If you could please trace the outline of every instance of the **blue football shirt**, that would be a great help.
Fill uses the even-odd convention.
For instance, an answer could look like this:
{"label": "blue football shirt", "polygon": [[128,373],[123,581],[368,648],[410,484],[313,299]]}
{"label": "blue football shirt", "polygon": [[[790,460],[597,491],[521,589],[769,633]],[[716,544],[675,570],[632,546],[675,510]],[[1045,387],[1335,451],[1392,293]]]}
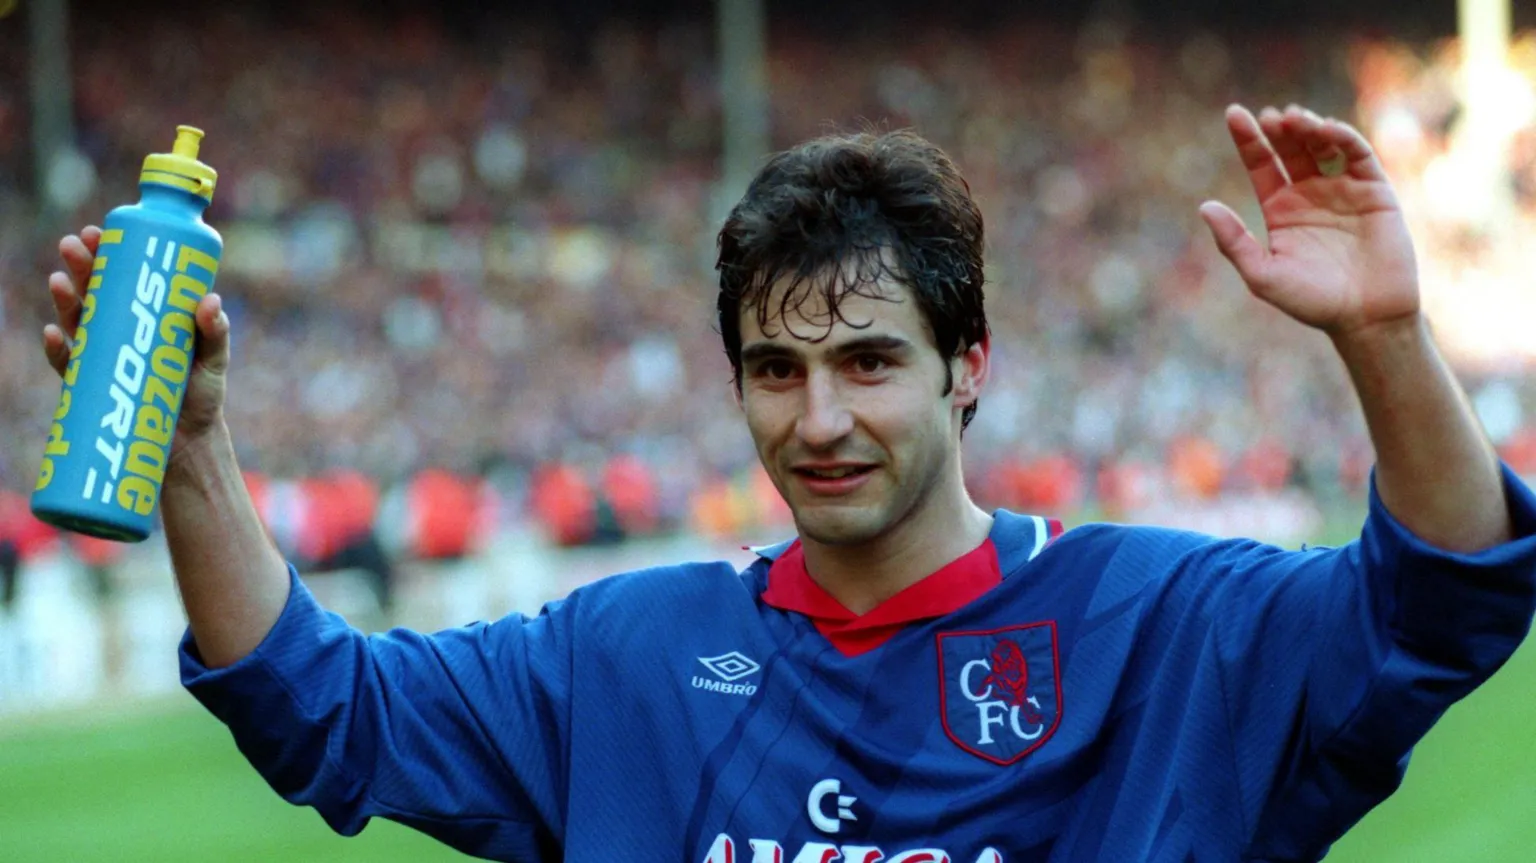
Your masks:
{"label": "blue football shirt", "polygon": [[262,645],[234,666],[206,669],[188,634],[180,652],[184,685],[230,728],[239,748],[283,798],[314,807],[337,832],[354,835],[373,817],[391,818],[486,859],[583,863],[1021,863],[1083,861],[1311,861],[1399,784],[1411,749],[1447,708],[1498,669],[1525,636],[1536,608],[1536,498],[1506,469],[1505,482],[1518,539],[1474,555],[1442,552],[1415,538],[1389,515],[1374,494],[1360,539],[1344,547],[1298,551],[1159,528],[1089,525],[1056,536],[1049,520],[999,511],[985,544],[861,617],[846,611],[808,579],[794,543],[765,550],[744,572],[724,563],[684,564],[619,575],[579,589],[530,620],[519,615],[430,635],[401,631],[365,637],[319,607],[295,574],[289,603]]}

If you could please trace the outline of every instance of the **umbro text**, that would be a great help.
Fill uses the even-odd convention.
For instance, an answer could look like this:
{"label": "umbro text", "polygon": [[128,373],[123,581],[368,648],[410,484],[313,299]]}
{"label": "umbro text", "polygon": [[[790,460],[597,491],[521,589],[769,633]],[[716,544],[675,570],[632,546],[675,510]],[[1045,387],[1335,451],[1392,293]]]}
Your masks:
{"label": "umbro text", "polygon": [[740,684],[728,683],[712,680],[698,676],[692,676],[692,687],[726,694],[752,696],[757,690],[759,686],[752,684]]}

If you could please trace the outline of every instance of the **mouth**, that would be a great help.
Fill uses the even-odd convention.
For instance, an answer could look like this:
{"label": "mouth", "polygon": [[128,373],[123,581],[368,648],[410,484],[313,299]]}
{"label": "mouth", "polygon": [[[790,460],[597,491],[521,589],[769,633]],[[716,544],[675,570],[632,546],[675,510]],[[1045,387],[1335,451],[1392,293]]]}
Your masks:
{"label": "mouth", "polygon": [[876,469],[875,465],[833,465],[829,466],[805,467],[792,467],[792,472],[805,488],[815,494],[822,495],[836,495],[847,494],[862,486]]}

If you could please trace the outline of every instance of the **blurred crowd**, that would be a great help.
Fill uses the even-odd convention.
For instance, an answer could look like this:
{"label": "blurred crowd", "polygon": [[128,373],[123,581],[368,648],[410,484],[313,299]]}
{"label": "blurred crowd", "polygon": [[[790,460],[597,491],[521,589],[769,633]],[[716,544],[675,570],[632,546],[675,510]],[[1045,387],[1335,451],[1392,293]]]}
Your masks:
{"label": "blurred crowd", "polygon": [[[203,158],[221,172],[208,220],[225,234],[227,253],[218,281],[236,336],[228,420],[274,535],[315,559],[338,552],[358,525],[389,520],[385,547],[415,550],[456,523],[475,525],[462,541],[512,521],[533,521],[567,544],[683,527],[723,534],[784,521],[730,397],[729,369],[714,328],[713,237],[733,190],[718,188],[722,126],[712,22],[608,23],[576,34],[507,16],[459,29],[431,14],[380,15],[329,3],[299,17],[237,4],[208,6],[193,19],[98,16],[72,22],[77,154],[48,177],[50,202],[78,226],[132,200],[143,155],[167,150],[178,123],[206,130]],[[1390,140],[1390,162],[1414,207],[1434,203],[1423,177],[1453,142],[1455,50],[1338,33],[1266,36],[1196,32],[1151,37],[1107,20],[1079,26],[1015,23],[975,32],[928,28],[913,42],[824,32],[788,21],[772,22],[768,61],[774,146],[839,129],[913,127],[948,149],[964,171],[986,216],[995,373],[967,436],[967,462],[978,498],[1011,508],[1132,513],[1155,502],[1302,490],[1311,496],[1360,495],[1372,458],[1350,389],[1325,341],[1250,297],[1209,240],[1196,209],[1208,197],[1229,201],[1257,227],[1257,207],[1221,123],[1224,105],[1302,103]],[[0,86],[0,489],[10,491],[11,532],[18,532],[59,387],[38,350],[55,236],[37,227],[25,87]],[[1463,369],[1492,432],[1509,457],[1536,471],[1536,387],[1522,362],[1483,360]],[[1483,267],[1491,253],[1475,231],[1415,213],[1415,228],[1435,278]],[[1513,197],[1523,226],[1536,215],[1536,126],[1527,115],[1512,147]],[[25,80],[23,31],[0,30],[0,80]]]}

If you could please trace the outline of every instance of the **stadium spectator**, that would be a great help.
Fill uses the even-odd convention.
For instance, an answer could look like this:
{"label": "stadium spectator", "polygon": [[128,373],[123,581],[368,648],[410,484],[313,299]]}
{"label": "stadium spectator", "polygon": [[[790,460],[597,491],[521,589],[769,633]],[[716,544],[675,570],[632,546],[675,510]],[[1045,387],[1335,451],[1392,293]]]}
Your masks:
{"label": "stadium spectator", "polygon": [[[611,22],[574,40],[552,25],[510,18],[470,31],[427,13],[403,19],[342,2],[292,18],[254,3],[223,4],[152,39],[131,37],[147,20],[105,7],[75,22],[81,81],[114,81],[76,92],[87,196],[72,209],[71,225],[93,221],[133,197],[139,162],[179,123],[197,120],[209,131],[205,153],[224,178],[208,217],[229,240],[219,288],[241,333],[243,399],[230,406],[244,463],[277,481],[301,483],[337,465],[357,469],[389,490],[428,466],[507,459],[525,478],[573,457],[585,485],[604,486],[602,463],[576,450],[626,451],[657,478],[655,526],[687,525],[713,481],[750,482],[754,456],[738,428],[720,418],[728,399],[708,322],[708,211],[721,124],[707,26]],[[1160,495],[1253,489],[1246,445],[1262,433],[1287,482],[1319,495],[1361,493],[1363,436],[1344,381],[1327,351],[1251,307],[1206,243],[1192,242],[1194,204],[1242,191],[1207,128],[1213,107],[1249,92],[1298,97],[1338,114],[1356,107],[1404,191],[1426,258],[1427,287],[1484,267],[1487,251],[1446,220],[1432,218],[1431,170],[1450,145],[1452,49],[1338,32],[1303,41],[1279,34],[1252,37],[1254,62],[1234,63],[1232,37],[1194,30],[1174,37],[1133,37],[1110,27],[1008,22],[985,31],[950,30],[903,49],[857,33],[838,40],[786,24],[773,35],[769,57],[774,131],[781,144],[866,118],[915,127],[952,150],[968,172],[990,228],[992,322],[1001,343],[990,404],[967,441],[971,468],[981,475],[1016,460],[1069,459],[1089,475],[1146,472]],[[6,290],[0,311],[0,487],[29,490],[56,389],[45,384],[29,342],[48,311],[20,291]],[[34,224],[21,90],[0,97],[0,169],[0,285],[29,285],[46,266]],[[1528,117],[1511,153],[1521,225],[1536,226],[1536,127]],[[1532,427],[1536,382],[1474,365],[1471,381],[1509,379],[1522,416],[1510,434]],[[25,75],[21,27],[0,34],[0,66],[17,81]],[[1197,483],[1170,459],[1199,437],[1211,469]],[[1084,482],[1085,503],[1135,515],[1098,491],[1130,484]],[[1525,36],[1514,51],[1520,73],[1536,80],[1536,38]],[[252,66],[216,46],[237,43],[276,61]]]}

